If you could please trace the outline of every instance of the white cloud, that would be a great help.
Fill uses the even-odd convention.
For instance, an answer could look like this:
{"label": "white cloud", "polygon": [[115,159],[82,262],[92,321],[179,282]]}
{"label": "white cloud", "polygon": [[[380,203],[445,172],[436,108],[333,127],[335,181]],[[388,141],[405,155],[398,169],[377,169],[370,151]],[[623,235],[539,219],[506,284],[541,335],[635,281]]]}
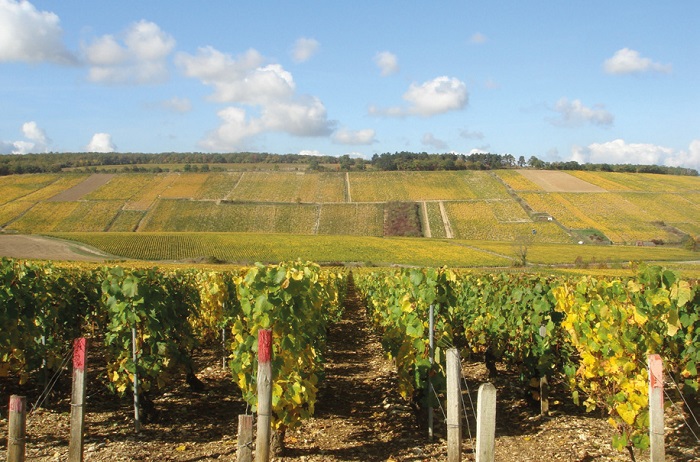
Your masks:
{"label": "white cloud", "polygon": [[430,132],[424,134],[421,140],[422,144],[428,146],[432,147],[438,150],[447,150],[447,143],[437,138]]}
{"label": "white cloud", "polygon": [[46,61],[64,64],[76,64],[76,59],[64,46],[62,42],[62,31],[59,18],[55,13],[44,11],[38,11],[29,1],[0,0],[0,62],[5,61],[39,62]]}
{"label": "white cloud", "polygon": [[124,33],[122,43],[112,35],[105,35],[84,46],[84,53],[86,61],[90,67],[89,78],[92,82],[114,84],[145,84],[162,82],[168,77],[167,58],[174,48],[176,43],[174,38],[160,29],[157,24],[143,20],[131,25]]}
{"label": "white cloud", "polygon": [[296,63],[300,63],[308,61],[312,57],[319,51],[320,45],[318,41],[314,39],[310,38],[299,38],[295,43],[292,52],[292,58]]}
{"label": "white cloud", "polygon": [[624,48],[619,50],[610,58],[604,62],[604,69],[606,73],[617,75],[628,74],[636,74],[648,72],[670,73],[672,69],[671,65],[654,62],[650,59],[641,56],[638,51],[632,50],[628,48]]}
{"label": "white cloud", "polygon": [[113,143],[111,135],[107,133],[95,133],[86,147],[86,152],[94,152],[103,153],[114,152],[117,148],[115,144]]}
{"label": "white cloud", "polygon": [[365,129],[356,131],[344,129],[338,129],[333,135],[333,141],[339,144],[352,145],[370,145],[376,142],[376,134],[374,129]]}
{"label": "white cloud", "polygon": [[476,32],[470,37],[469,42],[473,44],[481,44],[485,43],[488,39],[485,35],[479,32]]}
{"label": "white cloud", "polygon": [[666,158],[675,154],[671,148],[651,144],[637,143],[626,143],[622,138],[604,143],[595,143],[591,144],[587,147],[581,147],[575,146],[572,150],[572,159],[580,163],[636,164],[649,165],[658,165],[663,164]]}
{"label": "white cloud", "polygon": [[[328,136],[332,131],[334,123],[328,120],[325,106],[317,97],[306,95],[297,95],[293,75],[278,64],[266,64],[264,58],[256,51],[251,49],[236,59],[211,47],[206,47],[198,50],[196,55],[181,53],[177,55],[176,62],[186,76],[199,79],[202,83],[214,87],[214,92],[209,99],[218,102],[235,104],[217,113],[223,122],[216,130],[209,133],[201,143],[207,150],[231,150],[241,146],[247,138],[266,132],[282,132],[297,136]],[[252,109],[251,114],[260,114],[256,117],[250,115],[248,108]]]}
{"label": "white cloud", "polygon": [[197,55],[183,53],[177,54],[176,61],[187,77],[199,79],[204,84],[214,87],[214,93],[210,98],[216,102],[230,102],[256,105],[291,97],[295,90],[295,85],[292,75],[279,64],[263,65],[265,60],[257,51],[251,49],[236,59],[211,47],[199,48]]}
{"label": "white cloud", "polygon": [[399,68],[398,59],[396,55],[387,51],[377,52],[373,60],[380,70],[381,76],[385,77],[394,74],[398,72]]}
{"label": "white cloud", "polygon": [[670,166],[679,166],[697,169],[700,170],[700,139],[696,139],[691,142],[687,151],[681,151],[670,156],[665,159],[665,165]]}
{"label": "white cloud", "polygon": [[442,76],[420,84],[412,83],[402,98],[409,103],[408,107],[377,108],[371,105],[368,112],[372,115],[377,115],[393,117],[412,115],[427,117],[455,110],[463,109],[468,104],[468,92],[465,84],[458,79]]}
{"label": "white cloud", "polygon": [[51,144],[51,139],[48,137],[43,129],[39,127],[35,121],[24,122],[21,129],[25,139],[10,142],[0,141],[0,154],[16,154],[39,153],[48,151],[47,147]]}
{"label": "white cloud", "polygon": [[317,150],[301,150],[299,153],[299,155],[306,156],[324,156],[325,154]]}
{"label": "white cloud", "polygon": [[572,127],[576,127],[584,125],[588,123],[600,126],[608,126],[613,125],[614,117],[611,113],[604,109],[602,105],[597,105],[592,108],[585,106],[581,101],[577,99],[570,101],[566,98],[560,98],[552,109],[559,114],[558,118],[549,120],[554,125]]}
{"label": "white cloud", "polygon": [[44,130],[39,127],[35,121],[31,121],[23,124],[22,131],[25,137],[40,146],[44,146],[50,144],[51,140],[47,136]]}

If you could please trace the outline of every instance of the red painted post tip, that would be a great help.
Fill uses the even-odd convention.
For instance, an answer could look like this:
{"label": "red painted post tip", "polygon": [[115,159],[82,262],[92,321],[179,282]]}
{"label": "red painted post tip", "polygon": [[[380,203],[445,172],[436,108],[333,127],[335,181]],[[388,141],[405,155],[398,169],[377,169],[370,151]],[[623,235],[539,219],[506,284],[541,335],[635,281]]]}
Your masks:
{"label": "red painted post tip", "polygon": [[663,367],[662,358],[657,354],[653,354],[648,356],[649,366],[650,380],[650,384],[652,388],[663,388]]}
{"label": "red painted post tip", "polygon": [[270,362],[271,358],[272,342],[272,329],[260,329],[258,332],[258,361],[261,363],[266,363]]}
{"label": "red painted post tip", "polygon": [[22,413],[24,409],[24,404],[25,400],[24,397],[16,395],[11,395],[10,399],[9,408],[10,412]]}
{"label": "red painted post tip", "polygon": [[77,370],[84,371],[85,365],[85,361],[87,342],[86,338],[79,338],[74,340],[73,366],[74,369]]}

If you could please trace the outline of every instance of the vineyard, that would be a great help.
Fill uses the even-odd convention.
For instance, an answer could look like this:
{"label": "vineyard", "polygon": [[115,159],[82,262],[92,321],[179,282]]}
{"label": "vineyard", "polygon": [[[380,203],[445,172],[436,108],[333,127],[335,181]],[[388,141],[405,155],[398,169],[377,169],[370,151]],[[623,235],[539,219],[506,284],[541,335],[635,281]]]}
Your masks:
{"label": "vineyard", "polygon": [[210,232],[353,236],[391,236],[392,225],[385,223],[387,204],[395,202],[416,203],[419,211],[421,227],[418,234],[422,237],[512,242],[526,239],[533,244],[599,244],[684,246],[696,238],[700,224],[700,181],[695,177],[670,177],[665,175],[588,172],[534,171],[528,170],[399,172],[317,172],[297,171],[192,172],[88,174],[63,173],[19,175],[0,177],[0,225],[3,232],[23,233],[82,232]]}
{"label": "vineyard", "polygon": [[[0,295],[0,382],[5,390],[19,390],[49,371],[58,371],[73,339],[86,334],[97,351],[101,381],[117,400],[130,392],[137,376],[144,423],[157,419],[156,399],[169,391],[176,377],[183,375],[194,391],[201,387],[193,355],[202,348],[225,349],[229,381],[237,387],[239,399],[255,411],[257,331],[273,329],[273,426],[281,442],[292,448],[300,442],[299,430],[314,413],[324,381],[328,331],[340,322],[349,285],[357,292],[368,323],[396,368],[393,394],[409,405],[439,407],[445,391],[445,350],[456,346],[467,364],[483,364],[492,381],[507,372],[511,386],[537,402],[539,390],[530,386],[545,377],[573,404],[610,422],[613,447],[637,454],[648,447],[647,374],[645,356],[653,352],[663,356],[672,397],[682,393],[697,412],[700,380],[696,365],[700,362],[700,294],[696,282],[659,267],[642,266],[635,277],[545,275],[465,272],[446,268],[357,270],[353,273],[299,261],[272,265],[255,265],[226,271],[108,266],[98,267],[44,264],[2,259],[0,269],[5,288]],[[429,361],[428,310],[434,306],[435,363]],[[671,455],[700,457],[697,446],[670,448]],[[572,407],[554,400],[553,413],[558,414]],[[435,392],[427,387],[429,377]]]}

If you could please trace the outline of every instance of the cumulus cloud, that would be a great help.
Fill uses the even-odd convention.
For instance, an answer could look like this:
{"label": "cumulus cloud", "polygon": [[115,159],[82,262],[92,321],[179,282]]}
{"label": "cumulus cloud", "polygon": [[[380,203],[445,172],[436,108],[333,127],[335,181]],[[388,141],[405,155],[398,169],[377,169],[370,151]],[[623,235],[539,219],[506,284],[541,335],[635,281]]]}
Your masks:
{"label": "cumulus cloud", "polygon": [[473,44],[481,44],[485,43],[488,39],[485,35],[479,32],[476,32],[470,37],[469,42]]}
{"label": "cumulus cloud", "polygon": [[308,61],[312,57],[319,51],[320,45],[318,41],[312,38],[298,38],[295,43],[292,50],[292,58],[296,63],[300,63]]}
{"label": "cumulus cloud", "polygon": [[31,121],[23,124],[22,129],[23,134],[26,138],[40,146],[46,146],[52,142],[47,136],[44,130],[38,126],[35,121]]}
{"label": "cumulus cloud", "polygon": [[21,128],[24,139],[15,141],[0,141],[0,154],[16,154],[39,153],[48,151],[48,147],[52,142],[43,129],[39,127],[35,121],[24,122]]}
{"label": "cumulus cloud", "polygon": [[365,129],[356,131],[344,129],[339,129],[334,133],[332,138],[335,143],[349,145],[370,145],[376,142],[376,134],[374,129]]}
{"label": "cumulus cloud", "polygon": [[642,57],[639,52],[628,48],[624,48],[619,50],[610,58],[605,61],[603,66],[606,73],[615,75],[630,74],[637,74],[650,72],[665,73],[670,73],[672,69],[671,64],[663,64],[655,62],[648,58]]}
{"label": "cumulus cloud", "polygon": [[86,147],[86,152],[93,152],[102,153],[115,152],[117,148],[115,144],[113,143],[111,135],[107,133],[95,133],[92,137],[89,143]]}
{"label": "cumulus cloud", "polygon": [[373,60],[380,70],[380,74],[384,77],[397,73],[399,69],[398,59],[396,55],[387,51],[377,52]]}
{"label": "cumulus cloud", "polygon": [[78,61],[64,46],[62,40],[63,33],[58,16],[51,12],[37,10],[29,1],[0,0],[0,61],[40,62],[45,61],[63,64],[74,64]]}
{"label": "cumulus cloud", "polygon": [[297,95],[293,75],[278,64],[267,64],[265,59],[255,50],[249,50],[236,58],[210,47],[203,47],[194,55],[181,53],[176,56],[176,63],[187,77],[199,79],[203,84],[213,87],[214,92],[209,99],[219,103],[230,103],[234,105],[217,112],[222,122],[217,129],[210,132],[200,144],[207,150],[230,150],[241,146],[246,139],[264,132],[282,132],[297,136],[327,136],[333,131],[334,123],[328,120],[325,106],[318,98],[308,95]]}
{"label": "cumulus cloud", "polygon": [[447,143],[437,138],[431,133],[427,132],[423,136],[421,140],[422,144],[436,149],[437,150],[447,150]]}
{"label": "cumulus cloud", "polygon": [[673,149],[652,144],[638,143],[627,143],[622,139],[615,139],[615,140],[603,143],[593,143],[586,147],[581,147],[575,146],[572,150],[572,159],[580,163],[636,164],[651,165],[659,165],[664,164],[667,158],[671,158],[674,154]]}
{"label": "cumulus cloud", "polygon": [[687,151],[681,151],[667,157],[665,161],[665,165],[670,166],[678,166],[692,168],[700,170],[700,139],[696,139],[691,142]]}
{"label": "cumulus cloud", "polygon": [[594,125],[603,126],[612,126],[615,117],[601,105],[596,105],[591,108],[584,105],[581,101],[577,99],[570,101],[566,98],[561,98],[555,105],[553,110],[558,113],[558,117],[549,120],[553,125],[571,127],[578,127],[589,123]]}
{"label": "cumulus cloud", "polygon": [[317,150],[301,150],[299,153],[299,155],[306,156],[324,156],[325,154]]}
{"label": "cumulus cloud", "polygon": [[97,83],[118,84],[145,84],[161,82],[168,78],[167,58],[175,47],[175,39],[164,31],[156,24],[148,21],[142,20],[131,25],[122,35],[122,39],[109,35],[102,36],[85,45],[83,50],[86,62],[90,66],[89,75],[90,80]]}
{"label": "cumulus cloud", "polygon": [[402,97],[409,105],[405,107],[378,108],[372,105],[369,109],[369,114],[392,117],[399,117],[413,115],[427,117],[455,110],[463,109],[468,104],[468,92],[465,84],[458,79],[453,77],[442,76],[420,84],[413,83]]}
{"label": "cumulus cloud", "polygon": [[216,102],[231,102],[255,105],[265,104],[271,101],[290,98],[295,93],[295,85],[292,75],[279,64],[264,65],[264,58],[255,50],[249,50],[236,59],[211,47],[204,47],[199,49],[196,55],[181,53],[176,56],[176,62],[183,71],[186,76],[198,79],[204,84],[214,87],[214,92],[210,99]]}

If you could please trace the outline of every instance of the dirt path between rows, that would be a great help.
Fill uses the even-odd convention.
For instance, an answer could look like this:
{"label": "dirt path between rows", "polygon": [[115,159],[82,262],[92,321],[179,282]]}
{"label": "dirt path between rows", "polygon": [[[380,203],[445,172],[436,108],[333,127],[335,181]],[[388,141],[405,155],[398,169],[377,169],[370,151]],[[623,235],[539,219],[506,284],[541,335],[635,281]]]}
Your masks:
{"label": "dirt path between rows", "polygon": [[109,256],[94,249],[72,242],[49,238],[41,236],[25,235],[0,234],[0,257],[8,257],[26,259],[53,260],[82,261],[105,261]]}

